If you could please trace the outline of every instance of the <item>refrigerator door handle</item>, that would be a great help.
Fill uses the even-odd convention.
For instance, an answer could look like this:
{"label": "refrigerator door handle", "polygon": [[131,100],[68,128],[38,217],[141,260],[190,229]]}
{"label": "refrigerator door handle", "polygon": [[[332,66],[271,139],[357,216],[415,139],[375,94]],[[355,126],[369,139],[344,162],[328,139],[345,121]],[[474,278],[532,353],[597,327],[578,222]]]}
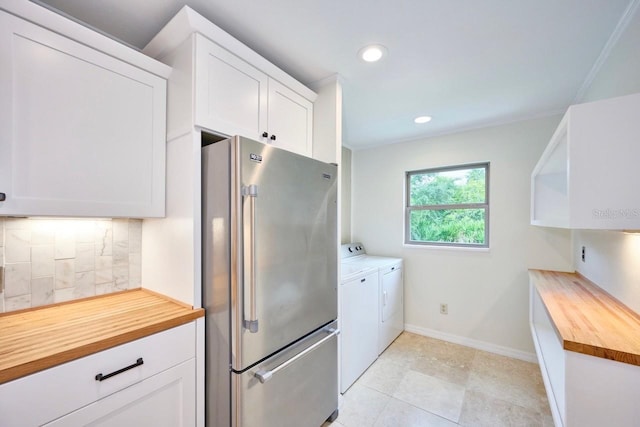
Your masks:
{"label": "refrigerator door handle", "polygon": [[243,327],[253,333],[258,333],[258,323],[256,297],[256,270],[255,266],[256,254],[256,200],[258,193],[258,186],[253,184],[242,187],[242,196],[248,198],[249,208],[249,222],[250,226],[249,235],[249,249],[248,254],[245,247],[245,252],[244,259],[248,264],[249,270],[248,274],[249,280],[249,292],[247,297],[246,279],[243,283],[244,285],[244,316]]}
{"label": "refrigerator door handle", "polygon": [[335,336],[339,335],[340,331],[335,328],[328,328],[324,331],[331,333],[321,340],[299,353],[295,356],[289,359],[275,368],[270,370],[259,370],[253,375],[263,384],[272,378],[274,374],[290,365],[322,345],[329,340]]}

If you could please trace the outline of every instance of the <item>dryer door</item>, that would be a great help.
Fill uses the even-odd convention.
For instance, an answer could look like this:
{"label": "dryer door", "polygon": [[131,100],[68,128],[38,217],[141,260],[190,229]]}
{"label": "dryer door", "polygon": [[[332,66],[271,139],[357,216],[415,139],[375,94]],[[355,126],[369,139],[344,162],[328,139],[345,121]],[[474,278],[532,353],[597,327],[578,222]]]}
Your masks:
{"label": "dryer door", "polygon": [[403,306],[402,302],[403,300],[402,271],[398,266],[393,266],[385,269],[382,275],[382,322],[385,322],[397,313],[402,310]]}

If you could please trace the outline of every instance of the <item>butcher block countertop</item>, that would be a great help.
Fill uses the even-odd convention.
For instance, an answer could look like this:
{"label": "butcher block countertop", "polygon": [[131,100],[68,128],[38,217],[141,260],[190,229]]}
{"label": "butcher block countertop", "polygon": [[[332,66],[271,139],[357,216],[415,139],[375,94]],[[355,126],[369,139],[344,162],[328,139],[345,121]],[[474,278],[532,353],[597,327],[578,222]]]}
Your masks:
{"label": "butcher block countertop", "polygon": [[122,292],[31,309],[0,314],[0,384],[76,359],[125,343],[190,322],[204,315],[204,309],[195,309],[155,293],[142,289]]}
{"label": "butcher block countertop", "polygon": [[640,316],[632,310],[580,274],[538,270],[529,270],[530,277],[542,300],[565,350],[640,366]]}

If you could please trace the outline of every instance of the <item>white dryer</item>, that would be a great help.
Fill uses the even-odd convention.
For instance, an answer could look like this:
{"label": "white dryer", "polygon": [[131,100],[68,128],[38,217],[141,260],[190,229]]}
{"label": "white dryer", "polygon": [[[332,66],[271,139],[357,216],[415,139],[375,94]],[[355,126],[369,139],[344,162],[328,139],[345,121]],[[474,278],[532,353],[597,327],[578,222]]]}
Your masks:
{"label": "white dryer", "polygon": [[399,258],[368,255],[362,243],[350,243],[341,246],[341,256],[342,266],[354,269],[363,268],[375,268],[378,272],[378,302],[378,354],[382,353],[400,334],[404,329],[404,312],[403,267],[403,260]]}

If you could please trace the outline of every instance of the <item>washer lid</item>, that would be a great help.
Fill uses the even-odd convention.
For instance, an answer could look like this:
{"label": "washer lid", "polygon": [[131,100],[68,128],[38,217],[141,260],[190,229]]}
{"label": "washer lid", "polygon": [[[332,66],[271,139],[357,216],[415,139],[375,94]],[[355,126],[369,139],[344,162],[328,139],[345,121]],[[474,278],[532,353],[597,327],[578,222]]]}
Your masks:
{"label": "washer lid", "polygon": [[376,268],[369,265],[358,263],[341,263],[341,281],[342,283],[364,276],[373,272],[376,272]]}
{"label": "washer lid", "polygon": [[383,268],[392,265],[402,263],[402,258],[389,257],[366,255],[362,255],[356,257],[343,260],[343,264],[345,263],[358,264],[370,266],[377,268]]}

